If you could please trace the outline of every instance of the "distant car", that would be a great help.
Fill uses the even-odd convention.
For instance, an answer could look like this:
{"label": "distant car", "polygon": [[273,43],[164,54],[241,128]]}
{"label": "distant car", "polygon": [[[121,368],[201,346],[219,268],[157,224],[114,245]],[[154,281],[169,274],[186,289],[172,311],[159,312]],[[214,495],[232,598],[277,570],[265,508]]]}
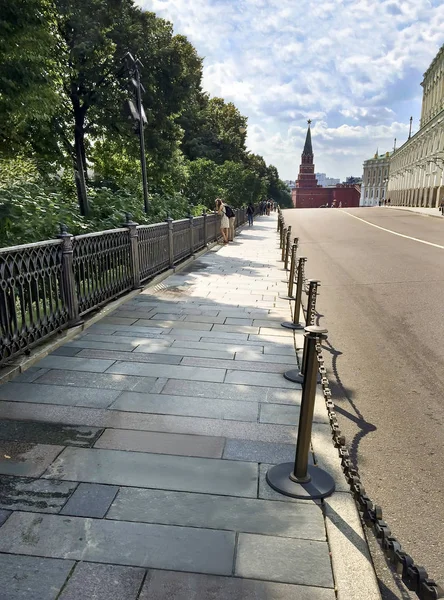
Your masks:
{"label": "distant car", "polygon": [[319,208],[327,208],[330,206],[328,204],[324,204],[324,205],[319,206]]}

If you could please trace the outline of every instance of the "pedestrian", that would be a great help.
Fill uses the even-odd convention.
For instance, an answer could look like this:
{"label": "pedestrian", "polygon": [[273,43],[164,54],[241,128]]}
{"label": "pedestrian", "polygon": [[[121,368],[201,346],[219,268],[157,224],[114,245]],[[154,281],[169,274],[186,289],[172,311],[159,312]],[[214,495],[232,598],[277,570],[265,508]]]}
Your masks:
{"label": "pedestrian", "polygon": [[339,204],[339,208],[342,208],[342,201],[340,201]]}
{"label": "pedestrian", "polygon": [[226,213],[227,218],[228,216],[229,222],[228,239],[229,241],[233,241],[235,236],[235,227],[236,215],[234,211],[230,205],[226,204],[224,204]]}
{"label": "pedestrian", "polygon": [[252,203],[250,202],[247,208],[246,214],[247,212],[248,222],[249,226],[253,226],[254,207]]}
{"label": "pedestrian", "polygon": [[228,244],[228,238],[229,220],[226,214],[226,210],[223,201],[219,198],[217,198],[215,204],[216,202],[216,209],[217,213],[221,216],[221,220],[220,227],[223,239],[223,244]]}
{"label": "pedestrian", "polygon": [[443,217],[444,217],[444,199],[443,199],[440,204],[440,210]]}

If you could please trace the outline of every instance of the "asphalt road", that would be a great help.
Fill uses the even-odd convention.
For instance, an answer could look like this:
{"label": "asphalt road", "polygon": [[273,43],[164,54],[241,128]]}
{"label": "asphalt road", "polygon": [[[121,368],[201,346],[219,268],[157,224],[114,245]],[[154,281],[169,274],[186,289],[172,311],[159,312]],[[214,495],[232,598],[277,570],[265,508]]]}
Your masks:
{"label": "asphalt road", "polygon": [[[428,570],[429,575],[444,587],[444,220],[386,208],[364,208],[360,209],[305,209],[284,211],[286,223],[292,225],[292,236],[300,237],[299,256],[307,256],[306,276],[322,281],[317,305],[321,324],[329,330],[328,351],[324,351],[340,424],[355,457],[367,492],[374,502],[382,506],[384,518],[407,552]],[[370,544],[384,599],[407,598],[397,587],[375,545]]]}

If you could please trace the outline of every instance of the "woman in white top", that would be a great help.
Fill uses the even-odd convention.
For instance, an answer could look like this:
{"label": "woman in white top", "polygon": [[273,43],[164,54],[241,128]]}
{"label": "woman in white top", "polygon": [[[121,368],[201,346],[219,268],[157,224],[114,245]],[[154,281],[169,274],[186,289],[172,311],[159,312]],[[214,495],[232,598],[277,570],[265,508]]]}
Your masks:
{"label": "woman in white top", "polygon": [[217,213],[221,216],[221,223],[220,227],[224,242],[224,244],[228,244],[228,238],[229,220],[226,213],[225,205],[221,199],[217,198],[216,201],[216,209]]}

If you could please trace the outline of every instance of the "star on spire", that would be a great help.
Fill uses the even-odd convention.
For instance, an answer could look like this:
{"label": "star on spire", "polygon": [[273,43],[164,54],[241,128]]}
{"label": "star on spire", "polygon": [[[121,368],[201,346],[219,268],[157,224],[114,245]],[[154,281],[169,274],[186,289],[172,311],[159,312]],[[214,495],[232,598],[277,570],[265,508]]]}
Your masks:
{"label": "star on spire", "polygon": [[307,121],[308,123],[309,126],[312,122],[312,120],[310,119]]}

